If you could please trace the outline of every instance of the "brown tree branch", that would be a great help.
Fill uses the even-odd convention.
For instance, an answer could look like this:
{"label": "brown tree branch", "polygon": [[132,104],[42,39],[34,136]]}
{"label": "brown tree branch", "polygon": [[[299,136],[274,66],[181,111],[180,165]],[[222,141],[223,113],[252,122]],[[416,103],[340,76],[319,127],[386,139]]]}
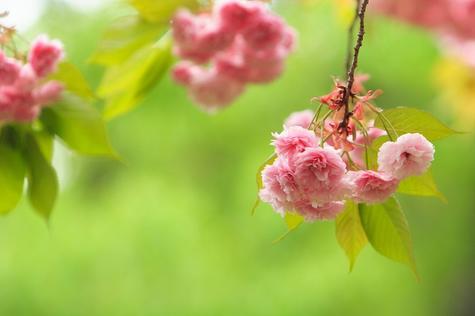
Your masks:
{"label": "brown tree branch", "polygon": [[[359,30],[356,43],[353,50],[353,56],[351,64],[349,62],[349,58],[347,58],[347,84],[343,100],[344,108],[345,110],[342,122],[340,123],[339,130],[345,131],[348,125],[350,118],[352,114],[349,109],[349,105],[350,97],[352,97],[352,89],[354,81],[355,73],[356,69],[358,65],[358,61],[359,53],[363,43],[365,31],[365,15],[369,0],[362,0],[362,3],[360,4],[361,0],[357,0],[357,13],[355,16],[355,22],[357,17],[359,20]],[[353,35],[353,31],[354,25],[352,24],[350,28],[351,33],[350,38],[352,39]],[[350,48],[348,55],[351,55]]]}

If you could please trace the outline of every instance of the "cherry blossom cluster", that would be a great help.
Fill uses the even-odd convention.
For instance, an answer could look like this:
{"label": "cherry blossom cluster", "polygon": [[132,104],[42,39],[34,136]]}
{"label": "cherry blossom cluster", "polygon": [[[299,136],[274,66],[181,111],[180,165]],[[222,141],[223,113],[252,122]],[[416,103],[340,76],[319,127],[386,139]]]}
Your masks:
{"label": "cherry blossom cluster", "polygon": [[174,80],[188,89],[190,97],[207,111],[214,111],[231,103],[244,91],[247,84],[263,84],[271,82],[280,76],[283,71],[286,58],[293,49],[295,40],[295,32],[278,16],[272,13],[264,3],[256,1],[234,0],[228,0],[217,3],[211,12],[194,15],[186,10],[181,10],[175,15],[172,24],[174,43],[174,53],[183,60],[175,66],[172,73]]}
{"label": "cherry blossom cluster", "polygon": [[434,147],[422,134],[410,133],[399,136],[395,141],[387,141],[380,147],[377,158],[378,167],[372,170],[365,160],[365,153],[376,138],[387,135],[386,131],[373,126],[370,112],[379,110],[370,101],[378,94],[371,91],[361,96],[355,95],[363,90],[362,83],[365,77],[360,76],[353,87],[355,100],[353,104],[352,120],[342,129],[341,123],[343,111],[344,85],[336,81],[334,90],[329,94],[318,99],[329,111],[319,122],[316,114],[309,110],[291,114],[284,123],[284,130],[280,133],[273,133],[272,145],[275,150],[275,160],[262,170],[262,180],[263,186],[259,193],[260,199],[272,205],[275,210],[282,215],[288,212],[295,212],[309,221],[334,219],[343,208],[346,200],[351,199],[358,203],[374,204],[383,202],[395,193],[401,180],[411,176],[421,175],[428,170],[434,158]]}
{"label": "cherry blossom cluster", "polygon": [[422,26],[438,33],[440,36],[445,48],[451,53],[456,55],[466,61],[470,65],[475,66],[475,22],[475,0],[376,0],[375,7],[378,11],[416,25]]}
{"label": "cherry blossom cluster", "polygon": [[47,76],[56,70],[57,65],[63,56],[63,48],[61,42],[54,40],[50,40],[45,36],[39,36],[33,43],[29,52],[26,62],[20,59],[8,57],[4,52],[0,51],[0,121],[15,122],[30,122],[38,117],[43,107],[57,100],[63,90],[63,86],[58,82],[52,80],[48,80]]}

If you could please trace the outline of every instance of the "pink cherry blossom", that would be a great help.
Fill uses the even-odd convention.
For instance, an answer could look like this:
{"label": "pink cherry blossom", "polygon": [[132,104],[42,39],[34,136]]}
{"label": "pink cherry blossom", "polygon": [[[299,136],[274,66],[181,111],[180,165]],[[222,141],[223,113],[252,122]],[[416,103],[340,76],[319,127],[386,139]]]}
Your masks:
{"label": "pink cherry blossom", "polygon": [[352,196],[355,201],[365,203],[382,203],[394,193],[398,187],[399,181],[391,176],[383,173],[370,170],[362,170],[364,171],[348,172],[347,177],[352,189]]}
{"label": "pink cherry blossom", "polygon": [[321,203],[336,200],[340,200],[347,192],[348,186],[342,181],[346,171],[346,166],[342,159],[336,150],[329,146],[324,148],[316,147],[317,148],[308,147],[302,152],[298,153],[295,157],[295,178],[298,185],[311,201]]}
{"label": "pink cherry blossom", "polygon": [[277,158],[274,163],[265,167],[262,173],[263,188],[260,190],[259,195],[262,201],[266,202],[272,205],[274,209],[283,215],[285,211],[293,209],[293,201],[299,198],[300,193],[295,181],[294,172],[285,160]]}
{"label": "pink cherry blossom", "polygon": [[271,50],[273,49],[283,42],[286,27],[285,24],[279,17],[271,15],[266,15],[258,20],[255,24],[247,28],[243,33],[243,37],[251,49],[258,50]]}
{"label": "pink cherry blossom", "polygon": [[40,114],[42,108],[58,100],[64,88],[59,82],[46,80],[45,76],[55,71],[58,63],[63,56],[62,44],[55,40],[51,41],[45,36],[39,36],[32,45],[29,56],[29,62],[25,63],[21,60],[8,57],[0,50],[0,120],[8,122],[30,122],[36,119]]}
{"label": "pink cherry blossom", "polygon": [[344,201],[334,201],[321,204],[312,203],[308,201],[304,200],[295,203],[295,211],[299,214],[304,217],[306,221],[325,220],[331,220],[335,219],[338,214],[343,210],[344,205]]}
{"label": "pink cherry blossom", "polygon": [[293,159],[296,154],[304,151],[308,148],[316,147],[318,143],[317,137],[314,132],[302,127],[298,126],[291,126],[291,127],[284,129],[284,131],[280,133],[273,133],[274,139],[271,144],[275,147],[276,154],[282,156]]}
{"label": "pink cherry blossom", "polygon": [[37,84],[38,78],[35,71],[30,64],[26,64],[24,65],[23,65],[17,78],[14,83],[14,86],[18,89],[24,91],[29,91],[33,89]]}
{"label": "pink cherry blossom", "polygon": [[19,89],[13,86],[4,86],[0,88],[0,116],[1,120],[10,121],[18,121],[22,122],[29,121],[35,118],[37,114],[38,110],[35,105],[34,98],[31,91]]}
{"label": "pink cherry blossom", "polygon": [[242,83],[229,77],[220,75],[214,68],[209,70],[203,69],[202,72],[193,79],[189,87],[189,93],[191,98],[209,112],[213,112],[222,107],[227,105],[235,100],[245,89]]}
{"label": "pink cherry blossom", "polygon": [[422,135],[418,133],[409,133],[401,136],[394,142],[387,142],[382,145],[379,151],[378,156],[379,171],[381,171],[400,179],[411,176],[420,175],[424,173],[429,167],[434,158],[434,146]]}
{"label": "pink cherry blossom", "polygon": [[64,55],[62,43],[56,40],[49,40],[47,36],[43,35],[36,38],[33,43],[30,50],[29,58],[28,58],[32,68],[35,72],[38,77],[43,77],[55,71],[58,64]]}
{"label": "pink cherry blossom", "polygon": [[20,72],[21,66],[19,62],[4,55],[4,53],[0,51],[0,86],[12,84],[17,78]]}
{"label": "pink cherry blossom", "polygon": [[283,73],[285,66],[285,60],[295,46],[296,32],[286,25],[284,21],[270,11],[266,5],[258,1],[226,0],[216,4],[211,14],[204,13],[195,15],[186,10],[179,10],[174,17],[172,23],[172,29],[174,40],[174,54],[184,60],[172,69],[172,77],[177,83],[187,87],[189,94],[193,100],[208,110],[216,110],[234,101],[245,89],[248,84],[266,84],[275,80]]}
{"label": "pink cherry blossom", "polygon": [[314,116],[314,114],[312,110],[302,110],[304,111],[294,112],[285,120],[284,125],[287,129],[288,128],[292,126],[299,126],[305,128],[309,128]]}
{"label": "pink cherry blossom", "polygon": [[187,10],[180,10],[175,16],[172,22],[172,29],[176,47],[174,49],[176,55],[186,59],[192,60],[197,63],[205,63],[219,52],[228,48],[233,42],[235,34],[228,31],[220,21],[215,20],[210,14],[194,15]]}
{"label": "pink cherry blossom", "polygon": [[43,106],[53,103],[59,99],[65,87],[60,83],[56,81],[49,81],[35,90],[33,94],[35,101],[38,105]]}
{"label": "pink cherry blossom", "polygon": [[196,65],[188,61],[182,61],[175,65],[172,70],[172,78],[178,83],[185,86],[190,86],[199,76],[203,75],[204,71],[202,67]]}
{"label": "pink cherry blossom", "polygon": [[257,1],[243,1],[230,0],[226,1],[223,1],[215,7],[215,12],[225,29],[235,33],[240,32],[255,25],[262,16],[266,14],[266,9],[265,4]]}

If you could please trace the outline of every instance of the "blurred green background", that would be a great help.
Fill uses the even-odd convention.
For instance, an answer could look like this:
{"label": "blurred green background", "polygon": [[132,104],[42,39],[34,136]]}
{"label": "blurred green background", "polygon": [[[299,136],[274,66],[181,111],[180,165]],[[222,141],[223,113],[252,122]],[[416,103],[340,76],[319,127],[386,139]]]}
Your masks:
{"label": "blurred green background", "polygon": [[[417,262],[422,280],[417,282],[407,267],[386,259],[367,246],[361,254],[353,272],[349,273],[345,255],[336,242],[333,222],[306,224],[278,244],[271,243],[286,230],[283,221],[266,205],[261,205],[253,218],[249,213],[256,196],[255,171],[271,152],[270,133],[281,129],[283,120],[290,112],[311,107],[309,99],[327,92],[331,87],[331,75],[342,75],[346,31],[333,6],[326,2],[306,6],[290,0],[275,7],[300,33],[299,50],[290,58],[285,76],[269,86],[254,86],[234,105],[214,116],[209,116],[190,103],[184,90],[165,79],[138,109],[109,123],[112,141],[126,163],[98,159],[73,157],[65,153],[63,190],[49,226],[24,201],[16,211],[0,220],[0,315],[68,315],[419,315],[473,315],[475,311],[472,297],[475,290],[475,194],[475,147],[472,133],[436,143],[435,177],[449,201],[448,206],[432,199],[401,197],[412,231]],[[446,115],[433,82],[433,67],[440,57],[431,35],[414,28],[383,19],[371,18],[361,57],[360,70],[371,74],[368,89],[382,88],[385,93],[377,102],[381,107],[412,106],[431,111],[445,122],[453,125],[452,117]],[[31,31],[32,36],[44,32],[64,40],[70,59],[82,68],[95,86],[100,79],[101,68],[85,63],[100,37],[101,31],[113,18],[127,12],[127,7],[114,4],[94,14],[75,13],[66,6],[56,4],[48,9],[44,18]]]}

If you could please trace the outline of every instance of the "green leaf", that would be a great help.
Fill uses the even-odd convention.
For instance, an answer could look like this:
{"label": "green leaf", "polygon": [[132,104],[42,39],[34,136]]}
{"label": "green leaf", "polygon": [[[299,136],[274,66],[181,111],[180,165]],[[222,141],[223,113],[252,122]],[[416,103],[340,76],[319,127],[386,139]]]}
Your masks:
{"label": "green leaf", "polygon": [[120,17],[108,27],[99,43],[98,47],[90,59],[91,62],[107,66],[111,66],[123,63],[138,50],[143,47],[157,41],[164,32],[166,25],[161,25],[147,22],[137,15]]}
{"label": "green leaf", "polygon": [[292,212],[286,212],[285,215],[284,219],[287,226],[289,232],[296,229],[304,222],[304,218],[300,215],[296,213]]}
{"label": "green leaf", "polygon": [[38,213],[47,220],[49,218],[54,206],[58,192],[59,184],[56,172],[48,160],[44,155],[39,145],[36,140],[37,137],[32,135],[28,135],[26,141],[26,147],[25,154],[28,165],[28,196],[31,204]]}
{"label": "green leaf", "polygon": [[360,204],[360,212],[361,222],[367,237],[374,249],[384,256],[401,263],[408,265],[417,277],[417,271],[413,253],[412,243],[407,220],[397,200],[393,196],[382,204],[370,205]]}
{"label": "green leaf", "polygon": [[69,62],[60,63],[56,72],[48,77],[51,80],[56,80],[60,82],[65,85],[65,89],[70,92],[79,96],[89,101],[95,99],[94,93],[89,84],[80,71],[75,65]]}
{"label": "green leaf", "polygon": [[359,205],[350,200],[346,202],[344,211],[337,216],[336,221],[336,235],[338,242],[345,252],[349,262],[349,270],[352,271],[358,255],[367,243],[367,238],[361,222],[359,210]]}
{"label": "green leaf", "polygon": [[378,164],[377,159],[379,150],[382,145],[389,140],[388,136],[384,135],[375,139],[368,148],[368,160],[370,169],[375,170],[377,170],[378,166]]}
{"label": "green leaf", "polygon": [[276,154],[272,154],[259,168],[256,174],[257,191],[257,195],[258,195],[255,203],[251,211],[252,216],[255,212],[260,203],[259,192],[263,187],[262,178],[262,172],[266,166],[272,164],[278,156]]}
{"label": "green leaf", "polygon": [[169,21],[176,10],[182,7],[186,7],[191,9],[195,9],[199,7],[199,0],[129,0],[130,4],[135,7],[143,18],[148,21],[158,23],[156,22],[166,23]]}
{"label": "green leaf", "polygon": [[106,130],[105,124],[100,113],[93,107],[79,98],[64,93],[62,100],[56,104],[43,110],[41,118],[45,126],[50,132],[59,136],[69,148],[81,154],[117,158],[117,155],[110,144]]}
{"label": "green leaf", "polygon": [[49,162],[53,161],[52,160],[54,148],[54,136],[49,133],[46,131],[36,131],[32,134],[44,158]]}
{"label": "green leaf", "polygon": [[166,72],[171,64],[173,59],[171,52],[171,37],[165,34],[160,41],[153,45],[144,47],[133,55],[128,61],[121,65],[112,67],[108,69],[98,89],[98,94],[107,99],[105,112],[105,116],[109,119],[129,111],[134,108],[151,89],[156,85]]}
{"label": "green leaf", "polygon": [[447,203],[447,199],[438,189],[432,174],[430,168],[427,172],[420,176],[415,176],[409,177],[401,181],[398,188],[397,192],[410,195],[422,196],[435,197],[439,198],[442,202]]}
{"label": "green leaf", "polygon": [[284,220],[287,227],[287,231],[280,237],[273,242],[275,243],[279,242],[282,240],[289,234],[300,226],[304,221],[304,217],[294,212],[288,211],[286,211],[284,216]]}
{"label": "green leaf", "polygon": [[[388,119],[391,124],[388,128],[394,138],[397,138],[393,131],[393,127],[398,136],[408,133],[419,133],[425,136],[430,141],[438,140],[452,135],[458,133],[445,125],[431,114],[421,110],[413,108],[401,107],[396,107],[398,108],[389,109],[382,112],[382,115]],[[383,120],[379,116],[375,122],[375,126],[384,130]]]}
{"label": "green leaf", "polygon": [[26,170],[25,163],[20,152],[16,151],[9,147],[3,144],[0,144],[0,190],[1,194],[0,199],[0,214],[2,215],[7,213],[16,207],[22,196],[24,183],[24,179],[26,174]]}

